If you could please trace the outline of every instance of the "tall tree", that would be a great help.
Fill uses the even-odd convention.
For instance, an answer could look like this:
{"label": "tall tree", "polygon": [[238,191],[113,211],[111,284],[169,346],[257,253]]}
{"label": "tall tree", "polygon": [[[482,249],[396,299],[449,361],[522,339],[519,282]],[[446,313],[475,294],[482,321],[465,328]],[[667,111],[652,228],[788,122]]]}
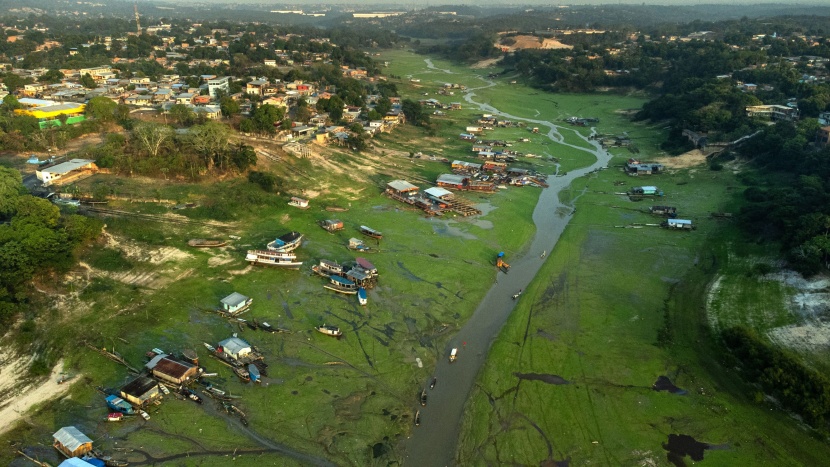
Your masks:
{"label": "tall tree", "polygon": [[139,147],[148,152],[153,157],[157,157],[163,146],[172,139],[174,132],[169,126],[163,124],[152,122],[142,122],[134,126],[132,133],[132,138],[138,143]]}

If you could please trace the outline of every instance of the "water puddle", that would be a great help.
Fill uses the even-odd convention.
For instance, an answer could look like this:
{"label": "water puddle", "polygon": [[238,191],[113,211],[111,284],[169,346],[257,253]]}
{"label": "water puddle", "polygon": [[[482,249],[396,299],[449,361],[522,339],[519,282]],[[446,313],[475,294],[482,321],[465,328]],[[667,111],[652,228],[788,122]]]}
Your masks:
{"label": "water puddle", "polygon": [[660,375],[652,387],[655,391],[666,391],[678,395],[686,395],[687,391],[680,388],[674,385],[670,379],[666,376]]}
{"label": "water puddle", "polygon": [[697,441],[692,436],[679,434],[669,434],[667,443],[663,444],[663,448],[667,451],[667,460],[677,467],[686,467],[685,457],[689,457],[694,461],[698,462],[703,460],[705,451],[711,449],[724,449],[727,447],[721,446],[711,446],[710,444]]}
{"label": "water puddle", "polygon": [[527,373],[514,373],[514,377],[515,376],[522,380],[532,380],[541,381],[549,384],[558,385],[564,385],[571,383],[560,376],[551,374]]}

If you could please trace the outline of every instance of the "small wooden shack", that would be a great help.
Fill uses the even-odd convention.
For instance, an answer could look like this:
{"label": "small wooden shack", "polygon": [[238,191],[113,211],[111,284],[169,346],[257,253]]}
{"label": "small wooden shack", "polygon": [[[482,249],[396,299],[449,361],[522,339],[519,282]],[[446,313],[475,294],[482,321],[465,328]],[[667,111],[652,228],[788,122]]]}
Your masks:
{"label": "small wooden shack", "polygon": [[290,202],[289,200],[288,205],[296,207],[302,209],[308,209],[309,207],[309,200],[297,197],[291,197]]}
{"label": "small wooden shack", "polygon": [[232,337],[219,342],[219,347],[217,350],[221,351],[231,358],[237,360],[244,358],[252,353],[252,349],[251,345],[242,339],[237,337]]}
{"label": "small wooden shack", "polygon": [[56,449],[68,458],[75,457],[79,457],[90,452],[93,448],[92,444],[92,440],[73,426],[60,428],[53,436],[54,440],[53,445]]}
{"label": "small wooden shack", "polygon": [[123,386],[120,391],[120,396],[128,402],[138,407],[143,406],[155,399],[161,396],[157,381],[151,378],[144,376],[139,377]]}

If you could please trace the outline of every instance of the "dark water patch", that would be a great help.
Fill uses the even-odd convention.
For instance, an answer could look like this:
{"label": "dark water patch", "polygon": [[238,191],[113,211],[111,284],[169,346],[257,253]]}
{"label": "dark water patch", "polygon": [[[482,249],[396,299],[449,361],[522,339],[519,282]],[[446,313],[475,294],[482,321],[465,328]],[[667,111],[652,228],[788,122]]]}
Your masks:
{"label": "dark water patch", "polygon": [[309,375],[307,377],[306,375],[305,381],[309,382],[312,381],[313,381],[313,377]]}
{"label": "dark water patch", "polygon": [[385,443],[376,443],[372,448],[373,454],[373,458],[377,459],[387,454],[390,450],[389,446]]}
{"label": "dark water patch", "polygon": [[687,391],[680,388],[674,385],[670,379],[666,376],[660,375],[652,387],[655,391],[666,391],[678,395],[686,395]]}
{"label": "dark water patch", "polygon": [[298,395],[298,391],[296,390],[294,390],[290,393],[293,395]]}
{"label": "dark water patch", "polygon": [[398,261],[397,264],[400,269],[404,272],[405,277],[411,280],[415,281],[424,282],[424,279],[421,278],[416,275],[406,268],[402,262]]}
{"label": "dark water patch", "polygon": [[405,317],[404,319],[404,323],[405,323],[407,327],[407,331],[410,333],[416,333],[417,331],[416,320],[413,318],[409,317]]}
{"label": "dark water patch", "polygon": [[556,337],[549,333],[541,329],[537,329],[537,335],[551,341],[555,341]]}
{"label": "dark water patch", "polygon": [[551,374],[527,373],[517,373],[517,372],[513,375],[522,380],[532,380],[541,381],[549,384],[558,385],[562,385],[569,384],[571,383],[560,376]]}
{"label": "dark water patch", "polygon": [[283,300],[282,305],[285,313],[288,318],[293,320],[294,318],[289,306],[287,302]]}
{"label": "dark water patch", "polygon": [[696,440],[692,436],[680,434],[669,434],[668,441],[661,446],[667,451],[667,460],[677,467],[686,467],[685,457],[688,456],[694,461],[698,462],[703,460],[705,450],[710,449],[710,445]]}
{"label": "dark water patch", "polygon": [[428,255],[434,258],[439,258],[439,255],[438,255],[434,253],[431,253]]}

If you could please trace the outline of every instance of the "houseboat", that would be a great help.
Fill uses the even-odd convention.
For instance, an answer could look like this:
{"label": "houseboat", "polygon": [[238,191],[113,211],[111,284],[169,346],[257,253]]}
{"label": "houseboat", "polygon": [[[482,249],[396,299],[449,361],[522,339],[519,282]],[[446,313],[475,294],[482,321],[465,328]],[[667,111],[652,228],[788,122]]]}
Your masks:
{"label": "houseboat", "polygon": [[326,288],[340,293],[351,295],[357,294],[358,286],[352,281],[337,275],[329,275],[330,283],[323,286]]}
{"label": "houseboat", "polygon": [[321,259],[318,264],[312,267],[312,271],[319,275],[327,278],[331,275],[344,275],[345,271],[344,267],[336,262],[325,259]]}
{"label": "houseboat", "polygon": [[297,197],[291,197],[290,201],[286,204],[296,207],[300,209],[308,209],[309,207],[309,201],[305,199]]}
{"label": "houseboat", "polygon": [[298,269],[304,263],[296,261],[296,255],[289,253],[282,253],[265,250],[248,250],[246,257],[246,260],[252,264],[260,264],[281,267],[289,269]]}
{"label": "houseboat", "polygon": [[323,325],[315,327],[315,330],[323,334],[335,337],[343,336],[341,330],[337,327],[323,324]]}
{"label": "houseboat", "polygon": [[331,233],[342,230],[344,229],[344,225],[342,221],[334,219],[326,219],[328,220],[323,220],[319,222],[320,226],[327,231]]}
{"label": "houseboat", "polygon": [[378,239],[382,239],[383,236],[381,232],[375,230],[363,225],[361,225],[359,229],[362,234],[370,237]]}
{"label": "houseboat", "polygon": [[266,246],[267,249],[272,251],[284,253],[291,252],[300,246],[303,238],[303,234],[292,231],[277,238],[273,241],[268,243]]}
{"label": "houseboat", "polygon": [[367,296],[366,289],[362,287],[359,287],[357,292],[358,300],[359,304],[365,306],[367,303]]}
{"label": "houseboat", "polygon": [[360,267],[373,277],[378,276],[378,271],[376,267],[371,262],[366,259],[358,256],[355,260],[358,266]]}

